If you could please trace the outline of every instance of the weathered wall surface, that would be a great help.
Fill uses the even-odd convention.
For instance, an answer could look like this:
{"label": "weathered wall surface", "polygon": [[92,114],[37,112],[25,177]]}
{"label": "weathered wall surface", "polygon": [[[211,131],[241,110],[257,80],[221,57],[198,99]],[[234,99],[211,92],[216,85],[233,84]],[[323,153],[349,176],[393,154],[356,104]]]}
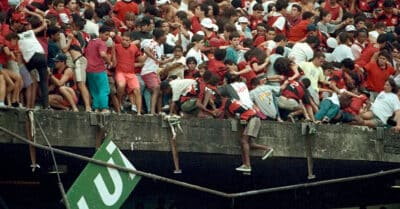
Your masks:
{"label": "weathered wall surface", "polygon": [[[262,123],[262,129],[256,142],[272,146],[275,150],[274,156],[291,157],[306,157],[306,139],[311,140],[313,156],[317,158],[332,159],[400,162],[400,135],[388,130],[376,130],[346,125],[322,125],[316,126],[316,134],[308,134],[308,130],[302,131],[302,124],[281,123],[266,121]],[[127,114],[112,114],[106,115],[83,113],[75,113],[59,111],[34,111],[34,117],[40,123],[53,146],[88,147],[95,147],[95,134],[102,123],[112,136],[112,138],[121,149],[126,149],[160,151],[170,151],[169,140],[171,136],[170,131],[160,117],[138,116]],[[190,152],[232,154],[240,154],[239,139],[242,127],[237,121],[206,119],[182,119],[182,126],[185,134],[178,134],[177,141],[179,151]],[[23,136],[26,136],[25,128],[27,118],[24,110],[5,109],[0,111],[0,126],[4,127]],[[0,132],[0,143],[20,143],[20,141]],[[36,133],[37,143],[46,144],[37,127]],[[255,155],[261,155],[261,152],[254,152]]]}

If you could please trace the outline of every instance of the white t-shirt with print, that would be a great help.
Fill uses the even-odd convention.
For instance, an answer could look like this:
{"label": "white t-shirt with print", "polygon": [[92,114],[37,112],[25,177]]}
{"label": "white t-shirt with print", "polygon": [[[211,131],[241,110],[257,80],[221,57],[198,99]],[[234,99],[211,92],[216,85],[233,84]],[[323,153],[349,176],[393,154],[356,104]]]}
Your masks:
{"label": "white t-shirt with print", "polygon": [[290,59],[292,57],[293,57],[296,64],[299,64],[303,62],[307,62],[313,58],[314,54],[313,50],[308,43],[296,43],[289,54]]}
{"label": "white t-shirt with print", "polygon": [[400,102],[398,96],[395,94],[391,92],[387,93],[383,91],[379,93],[371,107],[372,112],[385,124],[387,123],[388,118],[392,116],[395,111],[400,110]]}
{"label": "white t-shirt with print", "polygon": [[245,83],[241,82],[235,82],[230,84],[237,93],[240,99],[240,101],[245,107],[249,108],[249,109],[253,107],[253,103],[250,97],[250,94],[248,89]]}
{"label": "white t-shirt with print", "polygon": [[[153,55],[158,60],[160,60],[163,54],[163,46],[159,44],[153,39],[146,39],[141,42],[141,47],[142,49],[147,48],[149,48]],[[144,63],[144,65],[141,72],[141,75],[145,75],[150,73],[157,72],[159,65],[152,59],[148,57],[147,57]]]}
{"label": "white t-shirt with print", "polygon": [[44,50],[42,46],[37,39],[33,30],[29,30],[22,33],[18,34],[19,38],[18,44],[24,59],[27,62],[29,62],[32,57],[33,57],[35,53],[43,53],[44,55]]}

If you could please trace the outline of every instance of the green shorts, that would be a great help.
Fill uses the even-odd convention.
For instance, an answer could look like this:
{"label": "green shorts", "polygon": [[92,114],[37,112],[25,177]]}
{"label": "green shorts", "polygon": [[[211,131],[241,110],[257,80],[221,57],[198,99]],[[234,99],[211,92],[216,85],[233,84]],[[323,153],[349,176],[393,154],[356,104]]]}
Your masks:
{"label": "green shorts", "polygon": [[197,114],[199,110],[197,106],[196,107],[197,99],[198,98],[194,98],[190,99],[181,104],[181,110],[186,113],[193,114]]}
{"label": "green shorts", "polygon": [[372,120],[376,126],[377,127],[381,127],[385,126],[385,123],[378,117],[374,114],[374,118],[373,116]]}

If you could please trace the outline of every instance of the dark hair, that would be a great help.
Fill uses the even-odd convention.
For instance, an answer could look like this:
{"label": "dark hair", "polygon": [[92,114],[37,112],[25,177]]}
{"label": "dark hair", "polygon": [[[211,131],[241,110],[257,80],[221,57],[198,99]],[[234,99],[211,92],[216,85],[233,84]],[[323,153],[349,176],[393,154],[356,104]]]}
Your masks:
{"label": "dark hair", "polygon": [[325,58],[325,54],[323,52],[319,51],[318,51],[314,53],[314,55],[312,59],[320,58],[324,57],[322,58]]}
{"label": "dark hair", "polygon": [[331,62],[324,62],[322,66],[321,66],[323,70],[328,70],[336,68],[335,67],[333,63]]}
{"label": "dark hair", "polygon": [[223,61],[225,58],[226,54],[226,50],[224,49],[217,49],[219,48],[215,49],[214,54],[215,59],[219,61]]}
{"label": "dark hair", "polygon": [[203,35],[195,34],[192,36],[191,42],[199,42],[203,40],[204,40],[204,36]]}
{"label": "dark hair", "polygon": [[99,28],[99,33],[104,33],[112,31],[112,28],[106,25],[104,25]]}
{"label": "dark hair", "polygon": [[305,11],[302,15],[302,20],[305,20],[309,19],[314,16],[314,13],[307,11]]}
{"label": "dark hair", "polygon": [[303,83],[304,87],[307,89],[311,84],[311,83],[310,79],[305,77],[306,78],[301,79],[301,83]]}
{"label": "dark hair", "polygon": [[392,58],[390,54],[387,50],[381,50],[378,55],[378,57],[381,56],[385,57],[390,63],[392,60]]}
{"label": "dark hair", "polygon": [[88,8],[84,10],[83,15],[85,19],[87,19],[91,20],[93,18],[94,14],[94,10],[92,8]]}
{"label": "dark hair", "polygon": [[261,78],[256,77],[252,79],[251,80],[251,85],[252,87],[256,87],[256,86],[260,85]]}
{"label": "dark hair", "polygon": [[285,51],[284,47],[280,46],[279,46],[275,48],[275,54],[278,54],[283,55]]}
{"label": "dark hair", "polygon": [[106,2],[104,3],[99,3],[95,8],[95,12],[98,18],[99,17],[101,19],[106,16],[110,14],[111,9],[110,5]]}
{"label": "dark hair", "polygon": [[253,39],[249,38],[246,38],[244,39],[242,45],[243,43],[243,47],[249,48],[253,48],[254,47],[253,44],[254,46],[253,42],[254,43]]}
{"label": "dark hair", "polygon": [[385,0],[383,3],[383,7],[386,8],[391,8],[396,6],[394,2],[395,1],[389,0]]}
{"label": "dark hair", "polygon": [[298,9],[297,10],[301,13],[302,11],[302,7],[301,6],[297,4],[293,4],[292,7],[293,9],[293,7]]}
{"label": "dark hair", "polygon": [[131,40],[131,32],[127,31],[125,31],[122,35],[122,37],[129,37]]}
{"label": "dark hair", "polygon": [[285,35],[281,34],[277,34],[274,38],[273,41],[276,42],[287,41],[287,37]]}
{"label": "dark hair", "polygon": [[343,59],[340,63],[340,66],[350,70],[353,70],[355,66],[354,62],[353,60],[349,58],[347,58]]}
{"label": "dark hair", "polygon": [[11,41],[9,40],[15,39],[19,39],[18,33],[14,32],[9,32],[11,33],[7,34],[5,38],[7,39],[5,40]]}
{"label": "dark hair", "polygon": [[325,17],[329,14],[331,13],[329,12],[328,11],[324,9],[320,9],[320,19],[321,19]]}
{"label": "dark hair", "polygon": [[338,37],[340,43],[346,43],[350,38],[349,34],[346,32],[341,32]]}
{"label": "dark hair", "polygon": [[181,10],[175,13],[177,14],[175,14],[179,19],[183,21],[184,19],[188,19],[187,13],[185,11],[181,11]]}
{"label": "dark hair", "polygon": [[364,16],[358,16],[354,18],[354,23],[355,25],[359,23],[360,22],[365,22],[366,21],[366,17]]}
{"label": "dark hair", "polygon": [[315,45],[314,47],[318,46],[320,43],[319,38],[315,36],[309,36],[307,37],[305,42],[309,44],[310,45],[314,44]]}
{"label": "dark hair", "polygon": [[225,77],[227,81],[227,83],[230,83],[228,84],[235,82],[240,81],[240,77],[239,75],[235,75],[229,72],[228,71],[225,75]]}
{"label": "dark hair", "polygon": [[230,41],[234,39],[235,38],[240,38],[240,34],[237,32],[233,32],[229,34],[229,39]]}
{"label": "dark hair", "polygon": [[60,32],[61,30],[59,27],[55,26],[50,26],[48,27],[46,32],[47,32],[48,37],[52,36]]}
{"label": "dark hair", "polygon": [[385,34],[380,34],[377,39],[377,43],[382,44],[386,42],[387,40],[387,35]]}
{"label": "dark hair", "polygon": [[255,48],[257,47],[253,48],[252,48],[244,54],[244,57],[246,61],[250,61],[251,59],[255,57],[258,61],[258,64],[262,64],[265,60],[267,56],[265,51],[259,48]]}
{"label": "dark hair", "polygon": [[262,4],[258,3],[256,3],[253,7],[253,11],[264,11],[264,8]]}
{"label": "dark hair", "polygon": [[176,49],[181,49],[179,50],[183,51],[183,47],[180,45],[176,45],[173,49],[174,52]]}
{"label": "dark hair", "polygon": [[343,20],[345,20],[349,18],[354,18],[354,15],[352,13],[348,12],[344,12],[342,19]]}
{"label": "dark hair", "polygon": [[279,0],[278,2],[277,0],[275,7],[278,12],[283,10],[284,9],[288,7],[288,1],[286,0]]}
{"label": "dark hair", "polygon": [[168,80],[165,80],[161,82],[160,85],[160,90],[163,91],[167,90],[167,89],[171,88],[171,87]]}
{"label": "dark hair", "polygon": [[386,81],[389,82],[390,86],[391,86],[392,90],[391,92],[396,94],[398,90],[398,88],[396,84],[396,83],[393,78],[390,78]]}
{"label": "dark hair", "polygon": [[289,59],[285,57],[281,57],[277,59],[276,60],[273,66],[278,75],[283,75],[287,76],[290,75],[291,71],[291,64],[294,62]]}
{"label": "dark hair", "polygon": [[186,58],[186,65],[187,65],[191,62],[193,62],[197,65],[198,64],[196,58],[194,57],[190,57]]}
{"label": "dark hair", "polygon": [[57,5],[62,3],[64,6],[65,4],[64,0],[53,0],[52,4],[53,6],[57,6]]}
{"label": "dark hair", "polygon": [[153,31],[153,35],[156,40],[160,38],[165,35],[165,33],[162,29],[158,28],[155,28]]}

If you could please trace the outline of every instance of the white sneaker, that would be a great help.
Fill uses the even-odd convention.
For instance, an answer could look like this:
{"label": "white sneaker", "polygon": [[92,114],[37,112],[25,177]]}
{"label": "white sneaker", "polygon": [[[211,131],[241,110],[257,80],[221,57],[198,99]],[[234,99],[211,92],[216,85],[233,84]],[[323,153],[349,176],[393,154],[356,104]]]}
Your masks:
{"label": "white sneaker", "polygon": [[272,148],[268,148],[270,149],[266,150],[262,158],[262,160],[265,160],[266,159],[273,153],[274,149]]}
{"label": "white sneaker", "polygon": [[132,104],[131,107],[131,111],[133,112],[137,112],[137,108],[136,105]]}
{"label": "white sneaker", "polygon": [[251,167],[250,166],[242,165],[241,166],[236,168],[236,171],[247,172],[251,172]]}
{"label": "white sneaker", "polygon": [[37,167],[39,170],[40,166],[39,164],[33,164],[29,166],[32,168],[32,172],[35,172]]}

